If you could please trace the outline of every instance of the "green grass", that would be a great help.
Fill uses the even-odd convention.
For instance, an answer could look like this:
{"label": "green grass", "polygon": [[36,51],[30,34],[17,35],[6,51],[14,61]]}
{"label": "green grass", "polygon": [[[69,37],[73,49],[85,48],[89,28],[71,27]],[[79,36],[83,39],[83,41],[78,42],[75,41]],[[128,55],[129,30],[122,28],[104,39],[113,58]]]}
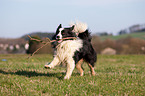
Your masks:
{"label": "green grass", "polygon": [[[0,95],[3,96],[21,96],[19,95],[26,96],[41,96],[39,95],[48,96],[56,95],[63,96],[67,95],[76,96],[82,96],[111,95],[115,96],[116,95],[126,95],[141,96],[145,95],[145,55],[113,55],[109,56],[105,55],[99,55],[98,57],[98,61],[95,66],[96,76],[91,76],[87,64],[83,64],[84,69],[86,74],[82,77],[80,77],[76,69],[73,72],[72,77],[68,80],[63,80],[63,78],[65,74],[65,69],[67,68],[60,67],[58,66],[53,69],[44,69],[45,62],[49,62],[53,59],[52,55],[36,55],[31,58],[32,59],[27,59],[28,55],[0,55]],[[6,59],[8,61],[2,61],[2,59]]]}
{"label": "green grass", "polygon": [[114,36],[102,36],[100,37],[102,41],[103,40],[108,39],[108,38],[114,40],[116,40],[128,37],[138,38],[143,39],[145,40],[145,32],[138,32],[140,33],[136,33],[126,34]]}

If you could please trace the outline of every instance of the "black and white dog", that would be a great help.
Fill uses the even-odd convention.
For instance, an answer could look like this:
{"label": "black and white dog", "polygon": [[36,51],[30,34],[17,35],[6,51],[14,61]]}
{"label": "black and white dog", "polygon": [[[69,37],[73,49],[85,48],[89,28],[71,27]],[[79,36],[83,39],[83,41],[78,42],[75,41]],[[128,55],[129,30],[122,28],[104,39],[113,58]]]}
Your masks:
{"label": "black and white dog", "polygon": [[[86,28],[81,25],[73,25],[72,27],[66,28],[62,28],[61,23],[56,30],[55,38],[59,44],[57,46],[56,50],[56,54],[53,60],[49,65],[45,65],[45,68],[52,68],[61,63],[61,62],[65,62],[67,64],[67,68],[66,77],[65,75],[64,79],[68,79],[70,78],[73,71],[75,67],[80,71],[80,76],[83,76],[83,70],[81,66],[81,65],[83,62],[83,61],[87,62],[90,68],[92,76],[93,75],[95,75],[94,66],[97,58],[96,53],[93,48],[91,42],[91,38],[90,34]],[[76,39],[70,38],[67,37],[76,37]],[[67,39],[62,39],[64,38],[69,38]],[[73,32],[76,31],[77,29],[77,32]],[[83,32],[79,32],[82,31],[83,29]]]}

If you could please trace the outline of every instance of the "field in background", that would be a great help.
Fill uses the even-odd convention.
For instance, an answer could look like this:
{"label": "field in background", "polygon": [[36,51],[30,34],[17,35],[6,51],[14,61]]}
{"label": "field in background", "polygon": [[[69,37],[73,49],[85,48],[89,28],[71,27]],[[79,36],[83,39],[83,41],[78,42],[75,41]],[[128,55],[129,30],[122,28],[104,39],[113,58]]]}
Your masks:
{"label": "field in background", "polygon": [[49,62],[53,59],[52,55],[36,55],[29,59],[30,60],[27,59],[28,55],[0,55],[0,95],[2,96],[6,96],[10,95],[14,96],[19,95],[31,96],[46,95],[46,96],[51,95],[58,95],[62,96],[66,95],[81,96],[88,95],[86,96],[103,95],[145,95],[145,59],[145,55],[109,55],[111,56],[103,55],[99,55],[98,57],[98,61],[96,64],[95,68],[96,72],[96,76],[91,76],[87,64],[83,64],[84,69],[86,74],[82,77],[80,77],[76,69],[73,72],[72,77],[68,80],[63,80],[63,78],[65,74],[65,70],[66,68],[58,66],[53,69],[44,69],[44,65],[48,62]]}
{"label": "field in background", "polygon": [[114,40],[116,40],[129,37],[138,38],[145,40],[145,32],[140,32],[136,33],[125,34],[114,36],[100,36],[100,39],[102,40],[109,39],[107,38]]}

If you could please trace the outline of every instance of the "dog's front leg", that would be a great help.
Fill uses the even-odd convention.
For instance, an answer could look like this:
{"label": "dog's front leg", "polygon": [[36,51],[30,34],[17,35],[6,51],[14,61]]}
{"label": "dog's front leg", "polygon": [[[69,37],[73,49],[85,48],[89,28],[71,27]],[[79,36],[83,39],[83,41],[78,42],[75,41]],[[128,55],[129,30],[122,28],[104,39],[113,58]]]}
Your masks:
{"label": "dog's front leg", "polygon": [[75,67],[75,60],[74,62],[73,58],[69,58],[71,59],[67,59],[66,63],[67,61],[67,68],[66,77],[65,75],[64,79],[69,79],[70,78],[73,71]]}
{"label": "dog's front leg", "polygon": [[60,60],[59,60],[58,56],[55,56],[53,60],[49,65],[46,65],[43,67],[48,68],[52,68],[59,64],[60,64]]}

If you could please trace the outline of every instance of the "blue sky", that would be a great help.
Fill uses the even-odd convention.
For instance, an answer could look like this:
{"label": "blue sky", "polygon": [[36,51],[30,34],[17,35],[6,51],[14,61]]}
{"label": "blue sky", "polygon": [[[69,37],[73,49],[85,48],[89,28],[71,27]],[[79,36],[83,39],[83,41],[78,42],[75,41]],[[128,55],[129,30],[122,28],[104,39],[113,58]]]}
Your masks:
{"label": "blue sky", "polygon": [[60,23],[64,26],[68,26],[71,21],[79,20],[80,21],[88,23],[89,29],[93,32],[91,33],[107,31],[108,32],[116,33],[120,30],[128,27],[135,24],[145,24],[145,0],[0,0],[0,37],[7,38],[16,38],[28,33],[41,31],[42,32],[54,32]]}

